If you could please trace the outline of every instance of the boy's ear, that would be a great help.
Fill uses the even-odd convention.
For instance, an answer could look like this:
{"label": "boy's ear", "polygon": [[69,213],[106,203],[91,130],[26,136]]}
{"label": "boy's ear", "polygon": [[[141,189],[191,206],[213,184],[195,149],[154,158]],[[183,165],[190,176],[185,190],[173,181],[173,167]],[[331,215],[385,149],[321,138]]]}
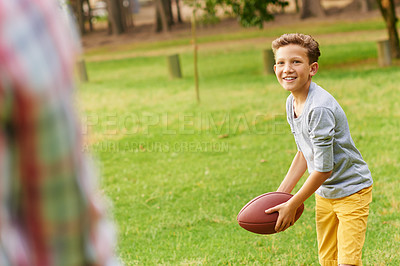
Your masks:
{"label": "boy's ear", "polygon": [[316,74],[318,70],[319,66],[317,62],[315,62],[311,64],[310,67],[310,75],[311,77],[315,75],[316,75]]}

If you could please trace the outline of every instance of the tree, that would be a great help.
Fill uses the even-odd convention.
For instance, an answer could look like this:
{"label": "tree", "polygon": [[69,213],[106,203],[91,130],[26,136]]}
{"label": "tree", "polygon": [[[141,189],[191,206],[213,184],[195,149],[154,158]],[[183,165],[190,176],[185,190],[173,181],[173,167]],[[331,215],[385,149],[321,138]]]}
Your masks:
{"label": "tree", "polygon": [[71,0],[69,1],[68,2],[69,6],[71,7],[73,11],[77,21],[77,24],[82,35],[86,33],[86,29],[85,27],[86,21],[88,21],[91,32],[93,29],[93,27],[91,19],[91,6],[89,0]]}
{"label": "tree", "polygon": [[364,13],[365,13],[372,10],[374,6],[374,1],[372,0],[354,0],[359,3],[361,12]]}
{"label": "tree", "polygon": [[366,13],[373,10],[376,6],[376,1],[374,0],[353,0],[352,2],[344,7],[339,9],[341,11],[359,11],[362,13]]}
{"label": "tree", "polygon": [[322,17],[326,15],[324,10],[320,2],[320,0],[301,0],[302,6],[300,10],[300,18],[305,19],[303,18],[314,17]]}
{"label": "tree", "polygon": [[398,35],[396,23],[398,19],[397,19],[394,2],[393,0],[377,0],[378,5],[385,22],[389,37],[389,40],[393,59],[394,58],[400,58],[400,54],[399,37]]}
{"label": "tree", "polygon": [[172,15],[170,1],[168,0],[155,0],[156,12],[156,21],[155,28],[156,32],[162,32],[160,31],[166,32],[170,31],[170,27],[172,24]]}
{"label": "tree", "polygon": [[255,1],[229,1],[229,0],[225,2],[228,4],[232,3],[232,6],[234,14],[237,15],[242,26],[248,27],[249,26],[257,26],[261,28],[263,27],[263,23],[270,20],[274,18],[273,14],[268,11],[268,7],[274,5],[281,7],[286,6],[288,2],[276,0],[271,0],[265,1],[261,0]]}
{"label": "tree", "polygon": [[109,25],[110,27],[111,33],[118,35],[124,32],[125,31],[124,27],[122,12],[122,4],[121,0],[107,0],[108,14]]}
{"label": "tree", "polygon": [[181,17],[180,4],[180,0],[175,0],[176,4],[177,12],[177,21],[178,23],[182,23],[183,22]]}
{"label": "tree", "polygon": [[[272,7],[277,7],[281,8],[289,4],[284,0],[205,0],[200,9],[204,11],[209,20],[213,21],[217,20],[216,15],[216,9],[219,8],[224,9],[226,13],[231,15],[237,17],[241,25],[245,27],[257,26],[262,29],[264,22],[272,20],[274,17],[272,12],[270,11]],[[190,4],[193,5],[194,0],[190,1],[186,1]]]}
{"label": "tree", "polygon": [[270,13],[268,8],[272,6],[277,6],[282,8],[288,4],[283,0],[254,0],[250,1],[242,0],[206,0],[205,3],[200,3],[196,0],[191,0],[186,2],[193,8],[192,15],[192,37],[194,61],[194,76],[196,97],[198,104],[200,101],[197,58],[197,45],[196,24],[197,18],[196,13],[199,9],[205,11],[206,16],[213,21],[215,21],[217,7],[221,7],[230,10],[230,13],[238,17],[240,24],[245,27],[256,26],[262,28],[265,21],[273,20],[274,16]]}
{"label": "tree", "polygon": [[131,14],[135,10],[134,6],[135,2],[131,0],[127,1],[121,0],[107,0],[108,15],[109,27],[109,31],[110,33],[118,35],[127,31],[128,28],[133,25]]}
{"label": "tree", "polygon": [[[155,28],[156,32],[167,31],[169,31],[171,26],[175,23],[174,21],[172,7],[172,0],[155,0],[156,11],[155,16],[156,26]],[[177,17],[177,21],[178,23],[182,23],[181,13],[180,8],[179,0],[175,0],[176,5]]]}

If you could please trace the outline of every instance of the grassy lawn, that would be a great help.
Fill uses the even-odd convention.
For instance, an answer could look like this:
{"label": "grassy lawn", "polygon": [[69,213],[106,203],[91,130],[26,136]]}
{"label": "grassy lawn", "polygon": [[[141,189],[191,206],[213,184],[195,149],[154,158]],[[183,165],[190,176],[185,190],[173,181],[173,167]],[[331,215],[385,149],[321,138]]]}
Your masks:
{"label": "grassy lawn", "polygon": [[[236,216],[243,205],[259,194],[276,190],[285,174],[296,151],[295,143],[286,123],[285,100],[288,95],[279,85],[274,76],[263,76],[261,50],[256,46],[244,46],[237,49],[200,49],[199,58],[201,104],[196,104],[194,94],[192,56],[190,52],[182,52],[183,79],[175,80],[168,79],[165,56],[160,55],[88,62],[90,82],[81,85],[78,95],[83,122],[89,148],[100,161],[102,176],[102,188],[114,204],[113,213],[119,229],[119,255],[126,265],[199,265],[236,264],[269,265],[317,265],[317,253],[313,196],[305,202],[305,211],[295,226],[282,233],[267,236],[255,235],[237,226]],[[322,53],[319,72],[313,80],[335,95],[346,112],[354,141],[368,163],[374,178],[374,200],[371,207],[363,261],[367,265],[400,265],[399,245],[400,237],[400,204],[398,171],[400,164],[399,137],[400,113],[398,80],[400,73],[398,67],[377,68],[375,41],[368,37],[368,28],[354,28],[354,37],[337,43],[322,35],[325,24],[313,29],[316,40],[321,33]],[[371,21],[371,29],[375,31],[379,22]],[[352,30],[337,27],[335,32]],[[153,49],[163,49],[161,43]],[[246,32],[240,38],[247,38]]]}

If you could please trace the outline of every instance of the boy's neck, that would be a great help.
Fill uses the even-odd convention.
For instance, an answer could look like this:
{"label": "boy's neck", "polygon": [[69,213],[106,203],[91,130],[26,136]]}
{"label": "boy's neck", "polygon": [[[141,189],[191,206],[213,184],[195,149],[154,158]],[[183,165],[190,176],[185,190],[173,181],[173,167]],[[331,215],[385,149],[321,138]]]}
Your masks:
{"label": "boy's neck", "polygon": [[305,103],[307,99],[311,83],[311,80],[309,84],[309,85],[305,87],[306,89],[295,91],[293,91],[291,92],[294,100],[293,105],[294,113],[294,117],[297,118],[302,114],[304,107]]}
{"label": "boy's neck", "polygon": [[297,105],[303,105],[306,101],[308,96],[309,90],[309,86],[307,89],[299,92],[298,91],[292,92],[291,92],[293,96],[294,100]]}

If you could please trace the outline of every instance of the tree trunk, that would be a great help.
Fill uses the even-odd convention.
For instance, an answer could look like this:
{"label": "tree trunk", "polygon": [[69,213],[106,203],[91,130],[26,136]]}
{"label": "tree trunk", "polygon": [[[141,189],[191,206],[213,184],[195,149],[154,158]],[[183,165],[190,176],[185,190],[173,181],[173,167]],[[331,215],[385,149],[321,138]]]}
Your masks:
{"label": "tree trunk", "polygon": [[194,64],[194,72],[195,90],[197,103],[200,103],[199,86],[198,67],[198,62],[197,58],[198,52],[197,41],[196,22],[196,9],[193,9],[192,14],[191,24],[192,36],[193,50],[194,56],[193,60]]}
{"label": "tree trunk", "polygon": [[90,3],[90,1],[88,0],[83,1],[87,3],[86,4],[88,8],[88,14],[87,19],[89,23],[89,28],[92,33],[93,29],[92,16],[92,9]]}
{"label": "tree trunk", "polygon": [[366,13],[373,10],[374,8],[374,4],[376,0],[353,0],[353,1],[342,9],[344,11],[359,11],[362,13]]}
{"label": "tree trunk", "polygon": [[165,2],[164,6],[166,10],[167,17],[169,25],[173,25],[174,23],[172,9],[172,0],[165,0]]}
{"label": "tree trunk", "polygon": [[395,9],[394,1],[392,0],[377,0],[379,8],[380,8],[381,12],[386,24],[386,27],[388,31],[390,46],[393,59],[394,58],[400,58],[400,51],[399,38],[396,25],[397,19]]}
{"label": "tree trunk", "polygon": [[122,17],[121,1],[119,0],[107,0],[108,11],[109,15],[108,18],[110,23],[108,24],[111,26],[111,30],[112,34],[118,35],[124,32],[124,26],[122,21],[123,15]]}
{"label": "tree trunk", "polygon": [[366,13],[367,12],[372,11],[374,6],[373,1],[369,0],[358,0],[358,1],[360,5],[360,9],[362,13]]}
{"label": "tree trunk", "polygon": [[119,10],[120,22],[122,26],[122,31],[125,32],[127,27],[126,20],[126,14],[125,9],[123,4],[123,0],[119,0],[117,1],[119,6]]}
{"label": "tree trunk", "polygon": [[124,1],[123,0],[119,0],[119,6],[121,22],[123,30],[123,32],[127,32],[128,28],[132,26],[133,26],[132,15],[131,17],[132,11],[132,7],[129,5],[132,5],[132,1],[130,1],[128,5],[124,5]]}
{"label": "tree trunk", "polygon": [[320,2],[320,0],[303,0],[301,1],[302,5],[300,13],[300,18],[302,19],[312,17],[322,17],[326,15],[324,10]]}
{"label": "tree trunk", "polygon": [[297,15],[300,11],[299,0],[295,0],[296,12]]}
{"label": "tree trunk", "polygon": [[182,22],[180,7],[179,0],[175,0],[176,4],[177,14],[177,19],[178,23],[182,23],[183,21]]}
{"label": "tree trunk", "polygon": [[76,3],[75,9],[77,17],[77,20],[80,31],[82,35],[86,33],[85,28],[85,22],[83,10],[82,4],[83,6],[83,2],[82,0],[78,0],[74,3]]}
{"label": "tree trunk", "polygon": [[165,4],[166,2],[163,0],[155,0],[156,10],[156,32],[161,32],[161,31],[165,32],[170,31],[170,24],[168,21],[168,15]]}

